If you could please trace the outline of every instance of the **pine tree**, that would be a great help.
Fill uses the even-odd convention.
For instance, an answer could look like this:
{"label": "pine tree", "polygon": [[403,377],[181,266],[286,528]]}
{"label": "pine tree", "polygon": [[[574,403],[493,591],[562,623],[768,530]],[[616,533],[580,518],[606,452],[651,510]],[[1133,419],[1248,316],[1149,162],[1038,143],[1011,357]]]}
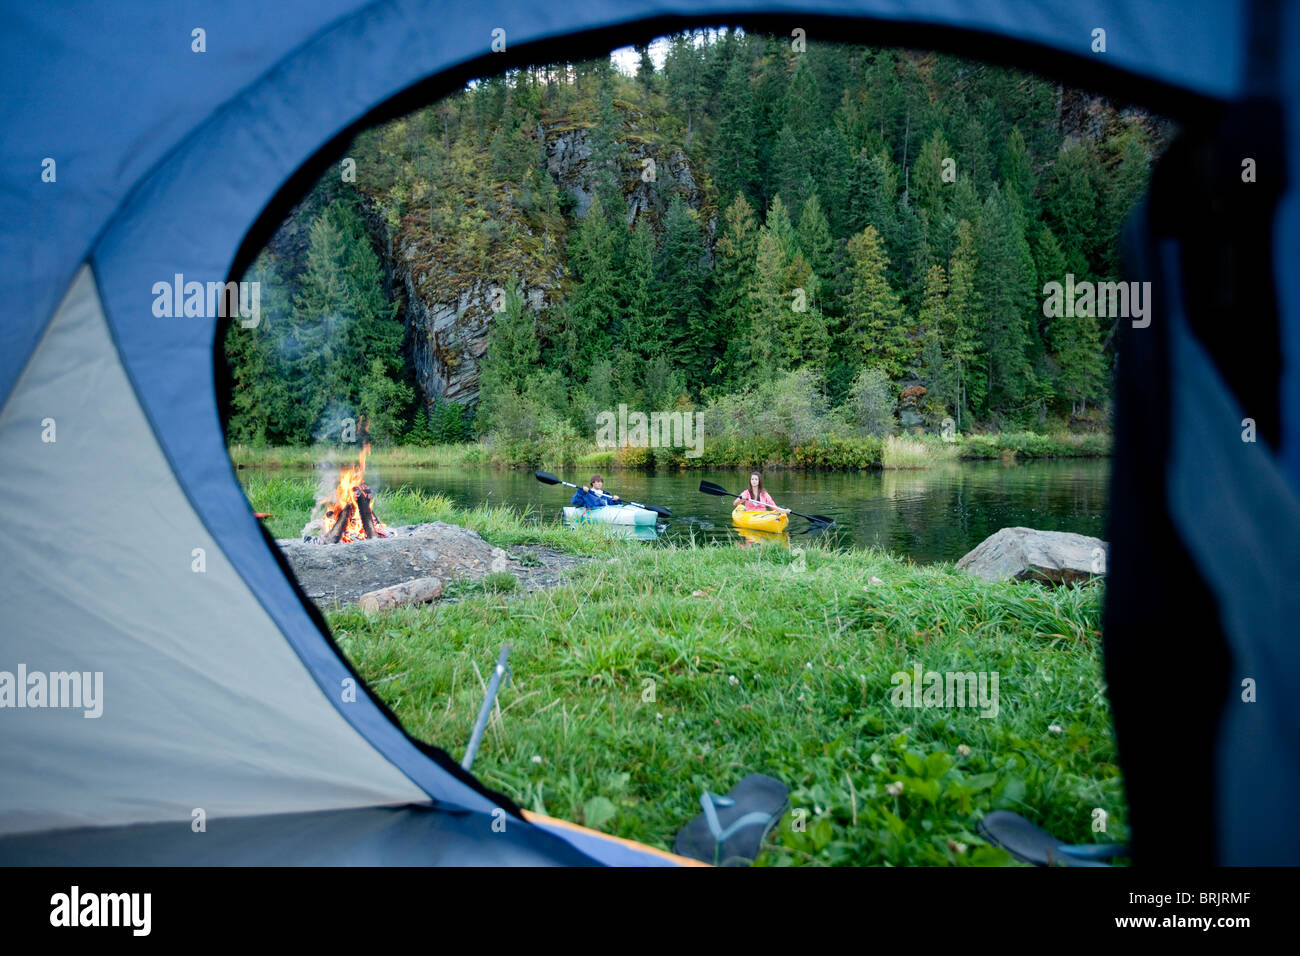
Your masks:
{"label": "pine tree", "polygon": [[[1087,402],[1103,394],[1105,386],[1105,363],[1100,345],[1097,319],[1092,316],[1066,316],[1062,314],[1048,319],[1047,337],[1055,369],[1055,391],[1062,398],[1069,401],[1071,414],[1086,412]],[[1040,232],[1036,246],[1039,275],[1044,283],[1052,281],[1064,283],[1066,269],[1064,256],[1053,233],[1045,226]]]}
{"label": "pine tree", "polygon": [[656,276],[654,239],[648,223],[640,222],[628,240],[626,258],[618,272],[619,288],[618,298],[621,304],[623,337],[627,348],[643,359],[662,353],[667,345],[668,339],[663,308],[659,300]]}
{"label": "pine tree", "polygon": [[[951,149],[940,128],[936,127],[922,146],[918,157],[911,170],[910,189],[919,208],[925,210],[932,222],[937,220],[946,212],[955,184],[944,179],[946,169],[951,168],[955,170],[955,160]],[[954,163],[953,167],[945,167],[945,161]]]}
{"label": "pine tree", "polygon": [[785,284],[786,260],[779,241],[766,224],[759,232],[756,245],[754,289],[751,299],[753,306],[753,317],[739,370],[741,380],[747,388],[773,379],[779,356],[778,334],[791,300],[787,298]]}
{"label": "pine tree", "polygon": [[570,365],[572,374],[579,378],[585,377],[595,356],[605,353],[611,337],[617,337],[621,331],[621,305],[618,294],[617,251],[615,235],[599,194],[594,197],[586,215],[576,231],[570,234],[569,262],[578,283],[570,299]]}
{"label": "pine tree", "polygon": [[688,149],[693,143],[705,94],[702,77],[703,69],[702,57],[696,48],[692,34],[684,34],[673,37],[665,62],[664,73],[670,104],[676,114],[686,119],[686,145]]}
{"label": "pine tree", "polygon": [[782,109],[783,121],[778,137],[773,182],[776,191],[797,207],[802,204],[816,187],[814,151],[821,137],[822,125],[818,120],[820,112],[820,95],[816,78],[805,57],[797,57],[794,73],[790,79]]}
{"label": "pine tree", "polygon": [[1066,261],[1067,271],[1073,273],[1077,282],[1093,276],[1093,266],[1096,261],[1093,250],[1098,227],[1098,197],[1094,182],[1095,161],[1088,147],[1079,143],[1068,143],[1059,151],[1046,191],[1044,210],[1047,223],[1060,242]]}
{"label": "pine tree", "polygon": [[825,316],[817,306],[810,290],[816,287],[818,280],[800,250],[796,252],[793,259],[782,259],[782,277],[780,285],[785,291],[785,307],[775,311],[776,351],[778,365],[785,370],[795,370],[805,366],[810,367],[819,380],[824,376],[830,353],[830,336]]}
{"label": "pine tree", "polygon": [[987,357],[988,408],[999,413],[1023,414],[1025,405],[1039,397],[1029,352],[1031,342],[1029,323],[1034,306],[1036,277],[1029,249],[1011,208],[995,184],[984,205],[978,249],[979,263],[977,283],[981,312],[985,325],[984,346]]}
{"label": "pine tree", "polygon": [[655,85],[655,68],[653,60],[649,52],[649,44],[641,44],[634,47],[639,56],[637,74],[637,78],[643,93],[644,101],[648,104]]}
{"label": "pine tree", "polygon": [[950,262],[947,313],[952,327],[943,337],[947,345],[947,358],[952,364],[956,382],[956,423],[958,430],[969,426],[970,410],[983,407],[986,376],[983,367],[984,357],[980,348],[978,305],[975,285],[978,262],[974,230],[969,221],[962,219],[957,228],[957,246]]}
{"label": "pine tree", "polygon": [[950,312],[947,275],[942,265],[935,264],[928,269],[918,318],[923,345],[922,363],[928,391],[927,398],[940,405],[946,411],[957,408],[958,388],[955,362],[951,361],[949,340],[953,333],[953,318]]}
{"label": "pine tree", "polygon": [[262,292],[260,304],[260,322],[252,328],[245,328],[239,320],[231,319],[224,339],[231,386],[227,441],[260,445],[293,445],[311,442],[310,425],[290,386],[290,369],[283,359],[285,338],[290,334],[290,307],[286,286],[270,254],[263,250],[244,279],[258,283]]}
{"label": "pine tree", "polygon": [[715,180],[719,196],[734,196],[738,191],[751,198],[757,195],[758,165],[756,151],[756,129],[749,80],[748,44],[742,41],[736,44],[736,52],[728,66],[720,95],[719,118],[713,149],[715,168]]}
{"label": "pine tree", "polygon": [[729,372],[728,384],[736,386],[743,377],[750,353],[749,337],[754,327],[757,246],[759,229],[753,209],[742,193],[738,192],[726,211],[712,274],[715,282],[715,316],[724,336],[722,362],[714,371],[714,378],[725,369]]}
{"label": "pine tree", "polygon": [[517,283],[511,283],[505,290],[504,311],[496,314],[489,331],[487,350],[479,365],[479,404],[477,420],[480,432],[491,431],[498,424],[504,408],[522,391],[529,376],[540,367],[540,350],[535,315],[527,309]]}
{"label": "pine tree", "polygon": [[825,311],[825,301],[833,292],[834,265],[833,256],[834,246],[829,226],[818,196],[814,193],[804,204],[796,231],[797,244],[812,271],[812,279],[808,293],[812,306]]}
{"label": "pine tree", "polygon": [[384,288],[383,272],[361,218],[345,200],[330,204],[313,225],[306,268],[295,304],[288,352],[294,365],[294,380],[299,384],[295,397],[315,424],[332,404],[356,411],[364,383],[373,395],[380,384],[372,381],[376,359],[386,378],[399,382],[404,366],[401,349],[405,328],[396,318],[397,305],[389,300]]}
{"label": "pine tree", "polygon": [[1000,161],[1000,176],[1001,186],[1008,199],[1014,194],[1023,211],[1022,228],[1026,229],[1039,218],[1036,181],[1026,144],[1018,126],[1012,128]]}
{"label": "pine tree", "polygon": [[906,338],[904,313],[897,295],[888,282],[889,261],[882,240],[874,227],[869,226],[849,240],[846,249],[852,288],[845,304],[845,335],[859,364],[879,366],[895,379],[902,376],[909,362],[910,348]]}
{"label": "pine tree", "polygon": [[700,264],[703,253],[703,245],[695,215],[685,204],[679,195],[673,195],[664,222],[664,237],[657,256],[654,305],[660,310],[671,347],[671,358],[675,368],[682,372],[689,387],[697,391],[711,372],[716,359],[716,331],[706,312],[704,298],[704,275]]}

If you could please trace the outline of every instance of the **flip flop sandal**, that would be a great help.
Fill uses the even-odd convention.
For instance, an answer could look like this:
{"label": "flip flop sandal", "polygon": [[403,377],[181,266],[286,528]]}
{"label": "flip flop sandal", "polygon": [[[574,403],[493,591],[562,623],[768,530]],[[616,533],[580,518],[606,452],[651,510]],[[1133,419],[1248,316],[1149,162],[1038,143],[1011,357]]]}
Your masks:
{"label": "flip flop sandal", "polygon": [[690,821],[677,835],[673,851],[677,854],[721,866],[746,866],[752,864],[768,834],[780,819],[788,804],[789,789],[780,781],[762,774],[752,774],[742,779],[725,797],[705,791],[701,798],[702,814]]}
{"label": "flip flop sandal", "polygon": [[1120,844],[1068,845],[1015,812],[999,810],[985,815],[978,825],[979,834],[993,845],[1001,847],[1020,861],[1042,866],[1092,867],[1111,865],[1102,861],[1128,855],[1128,846]]}

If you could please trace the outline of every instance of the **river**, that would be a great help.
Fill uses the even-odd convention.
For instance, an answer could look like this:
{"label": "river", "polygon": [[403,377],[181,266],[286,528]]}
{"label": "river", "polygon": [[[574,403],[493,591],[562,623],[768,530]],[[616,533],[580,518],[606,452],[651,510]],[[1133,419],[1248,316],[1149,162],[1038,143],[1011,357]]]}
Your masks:
{"label": "river", "polygon": [[[875,546],[919,562],[954,561],[1002,527],[1026,526],[1042,530],[1069,531],[1104,538],[1108,491],[1109,459],[1078,459],[1010,464],[999,462],[971,462],[918,471],[821,472],[773,471],[765,475],[765,485],[779,505],[807,513],[833,516],[838,524],[825,534],[841,545]],[[718,469],[701,471],[615,472],[606,475],[605,490],[631,500],[671,508],[674,517],[659,532],[658,539],[740,543],[742,539],[730,523],[730,499],[707,496],[697,490],[702,478],[738,493],[745,485],[748,473]],[[459,506],[472,507],[485,503],[512,505],[554,521],[572,493],[567,487],[542,485],[529,471],[377,468],[370,466],[367,477],[377,490],[405,485],[450,496]],[[792,516],[789,528],[793,542],[809,528],[809,522]],[[569,472],[558,476],[578,484],[589,482],[590,473]]]}

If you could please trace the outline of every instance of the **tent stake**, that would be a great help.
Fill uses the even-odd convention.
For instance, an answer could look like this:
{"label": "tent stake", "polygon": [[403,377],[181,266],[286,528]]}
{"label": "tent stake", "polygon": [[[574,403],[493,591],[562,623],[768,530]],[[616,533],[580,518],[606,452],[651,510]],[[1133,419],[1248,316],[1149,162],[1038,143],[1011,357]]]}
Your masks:
{"label": "tent stake", "polygon": [[511,646],[504,645],[499,655],[497,663],[486,691],[486,696],[477,718],[468,746],[461,764],[462,768],[468,772],[472,765],[485,730],[496,695],[503,679],[508,680],[509,670],[507,661]]}

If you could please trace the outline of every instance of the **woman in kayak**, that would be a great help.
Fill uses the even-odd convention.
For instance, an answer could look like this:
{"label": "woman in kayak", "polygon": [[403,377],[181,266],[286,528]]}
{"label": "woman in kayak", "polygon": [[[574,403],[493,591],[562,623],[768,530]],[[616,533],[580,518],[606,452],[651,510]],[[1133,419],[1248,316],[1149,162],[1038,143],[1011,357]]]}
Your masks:
{"label": "woman in kayak", "polygon": [[620,500],[617,495],[606,495],[603,491],[603,476],[594,473],[590,481],[590,487],[583,486],[575,492],[571,499],[570,505],[591,509],[604,507],[610,504],[618,504]]}
{"label": "woman in kayak", "polygon": [[733,502],[733,506],[744,506],[747,511],[766,510],[763,506],[767,504],[771,509],[789,514],[789,509],[778,507],[764,486],[761,473],[756,471],[751,474],[749,487]]}

